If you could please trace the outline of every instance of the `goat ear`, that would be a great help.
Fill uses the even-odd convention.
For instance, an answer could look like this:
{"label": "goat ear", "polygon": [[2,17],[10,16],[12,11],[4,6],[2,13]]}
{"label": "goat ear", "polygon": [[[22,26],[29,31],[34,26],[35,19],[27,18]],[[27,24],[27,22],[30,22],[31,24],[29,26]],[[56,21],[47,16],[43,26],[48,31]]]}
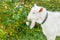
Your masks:
{"label": "goat ear", "polygon": [[43,8],[40,8],[39,12],[42,12],[43,10]]}

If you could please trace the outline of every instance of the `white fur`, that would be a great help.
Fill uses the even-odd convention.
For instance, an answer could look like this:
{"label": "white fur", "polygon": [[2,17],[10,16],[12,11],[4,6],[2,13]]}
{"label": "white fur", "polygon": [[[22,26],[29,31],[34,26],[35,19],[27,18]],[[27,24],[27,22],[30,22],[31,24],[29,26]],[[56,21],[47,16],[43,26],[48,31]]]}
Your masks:
{"label": "white fur", "polygon": [[[55,40],[56,36],[60,36],[60,12],[55,12],[49,11],[48,12],[45,8],[41,7],[35,5],[31,10],[27,17],[27,20],[31,21],[30,29],[31,29],[35,26],[35,22],[39,23],[39,25],[40,23],[43,31],[43,32],[47,38],[47,40]],[[47,11],[48,13],[48,15],[47,19],[44,24],[42,24],[41,23],[44,19],[46,15]],[[43,8],[43,11],[41,12],[39,12],[40,8]]]}
{"label": "white fur", "polygon": [[27,27],[29,24],[29,22],[26,22]]}

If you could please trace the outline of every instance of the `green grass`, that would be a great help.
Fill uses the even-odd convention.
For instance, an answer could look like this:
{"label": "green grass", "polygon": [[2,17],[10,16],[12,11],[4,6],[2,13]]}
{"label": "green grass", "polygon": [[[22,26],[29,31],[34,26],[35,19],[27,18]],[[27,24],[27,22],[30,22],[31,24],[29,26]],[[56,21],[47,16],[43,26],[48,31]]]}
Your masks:
{"label": "green grass", "polygon": [[57,35],[56,40],[60,40],[60,37],[58,36]]}
{"label": "green grass", "polygon": [[[44,34],[42,32],[42,28],[39,26],[41,25],[36,23],[35,28],[31,29],[29,29],[29,25],[28,27],[25,22],[28,21],[26,19],[29,12],[33,6],[35,2],[38,6],[43,6],[44,7],[48,10],[55,11],[60,11],[60,0],[49,0],[51,1],[45,0],[46,1],[42,0],[36,0],[38,1],[34,0],[3,0],[5,1],[1,0],[0,1],[0,40],[46,40],[46,38]],[[56,40],[60,40],[60,37],[57,37]],[[17,4],[17,8],[16,6]],[[24,2],[24,3],[23,4],[23,2]]]}

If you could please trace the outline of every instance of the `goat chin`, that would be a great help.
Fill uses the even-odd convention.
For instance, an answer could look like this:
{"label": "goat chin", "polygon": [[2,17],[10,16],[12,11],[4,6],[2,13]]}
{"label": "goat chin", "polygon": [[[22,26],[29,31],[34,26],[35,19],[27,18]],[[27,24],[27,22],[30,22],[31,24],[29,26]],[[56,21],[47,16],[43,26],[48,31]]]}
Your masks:
{"label": "goat chin", "polygon": [[29,22],[26,22],[26,25],[29,26]]}

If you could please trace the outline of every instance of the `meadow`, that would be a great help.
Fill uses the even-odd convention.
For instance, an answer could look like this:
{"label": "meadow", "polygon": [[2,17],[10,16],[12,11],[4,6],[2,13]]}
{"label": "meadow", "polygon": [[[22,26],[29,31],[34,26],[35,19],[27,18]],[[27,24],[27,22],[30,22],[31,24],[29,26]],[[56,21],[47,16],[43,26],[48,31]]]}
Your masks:
{"label": "meadow", "polygon": [[[46,38],[42,31],[42,29],[39,23],[38,25],[37,22],[35,26],[33,29],[28,28],[30,27],[26,25],[26,23],[27,19],[26,21],[27,16],[31,9],[34,5],[35,2],[38,6],[42,6],[46,8],[47,10],[52,11],[60,11],[60,0],[0,0],[0,40],[46,40]],[[60,40],[60,36],[59,38],[57,35],[56,40]]]}

